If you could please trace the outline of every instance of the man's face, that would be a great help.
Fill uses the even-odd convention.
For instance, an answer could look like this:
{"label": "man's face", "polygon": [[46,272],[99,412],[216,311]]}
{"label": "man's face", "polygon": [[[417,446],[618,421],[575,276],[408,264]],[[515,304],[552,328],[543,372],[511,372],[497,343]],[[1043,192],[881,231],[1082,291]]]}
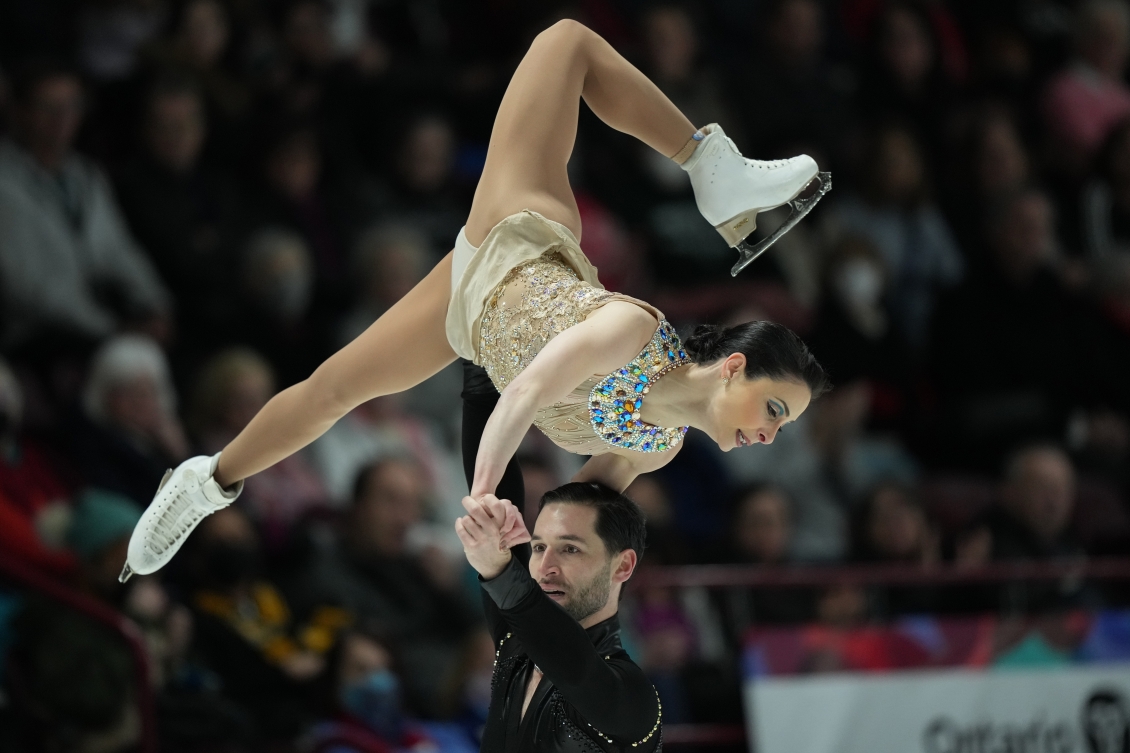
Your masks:
{"label": "man's face", "polygon": [[70,149],[82,120],[83,106],[81,83],[70,75],[60,75],[43,80],[38,84],[30,101],[20,112],[23,135],[29,147],[36,153],[41,151],[59,153],[65,153]]}
{"label": "man's face", "polygon": [[158,161],[173,171],[182,172],[191,169],[197,161],[205,139],[205,123],[199,99],[192,93],[162,95],[151,106],[147,133],[149,149]]}
{"label": "man's face", "polygon": [[531,575],[546,594],[579,622],[601,610],[609,603],[614,582],[622,582],[619,567],[614,568],[614,561],[618,563],[625,553],[611,556],[595,529],[598,511],[586,505],[557,503],[544,506],[538,516],[532,536],[532,554],[529,567]]}
{"label": "man's face", "polygon": [[1026,280],[1047,261],[1053,250],[1054,227],[1051,207],[1046,199],[1038,195],[1029,195],[1017,200],[1008,210],[996,232],[996,254],[998,266],[1010,277],[1019,280]]}
{"label": "man's face", "polygon": [[425,482],[419,470],[411,464],[399,461],[387,461],[371,471],[363,496],[355,503],[352,533],[357,537],[357,542],[366,553],[389,557],[401,556],[405,552],[408,531],[420,518],[426,492]]}
{"label": "man's face", "polygon": [[1069,460],[1059,452],[1048,450],[1036,450],[1024,459],[1020,471],[1004,490],[1004,498],[1013,515],[1025,523],[1031,531],[1044,540],[1053,541],[1068,527],[1074,504],[1075,488],[1074,472]]}

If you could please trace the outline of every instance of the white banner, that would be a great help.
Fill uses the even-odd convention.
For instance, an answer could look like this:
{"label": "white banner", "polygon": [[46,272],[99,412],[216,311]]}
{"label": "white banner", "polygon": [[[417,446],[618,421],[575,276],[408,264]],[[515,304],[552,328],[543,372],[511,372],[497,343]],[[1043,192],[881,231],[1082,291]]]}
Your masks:
{"label": "white banner", "polygon": [[746,715],[752,750],[756,753],[1130,753],[1130,664],[985,671],[962,669],[871,674],[851,673],[747,679],[745,693]]}

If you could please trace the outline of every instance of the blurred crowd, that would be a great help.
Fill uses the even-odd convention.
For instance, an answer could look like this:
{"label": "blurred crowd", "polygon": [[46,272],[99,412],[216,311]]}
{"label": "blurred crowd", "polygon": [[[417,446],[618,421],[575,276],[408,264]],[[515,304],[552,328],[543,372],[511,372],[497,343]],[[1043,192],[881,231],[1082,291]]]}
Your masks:
{"label": "blurred crowd", "polygon": [[[166,572],[117,584],[129,534],[166,470],[193,454],[218,452],[268,400],[366,328],[447,253],[466,217],[499,100],[532,36],[561,17],[581,19],[635,63],[698,125],[720,122],[746,155],[766,160],[808,152],[835,175],[835,189],[807,219],[736,280],[727,275],[734,254],[698,213],[685,172],[583,111],[570,174],[584,226],[583,246],[607,287],[655,302],[675,325],[772,319],[796,329],[830,372],[837,387],[768,445],[725,453],[693,431],[674,463],[628,489],[649,517],[648,566],[722,562],[760,567],[869,561],[913,568],[1125,554],[1130,544],[1130,16],[1126,0],[701,0],[693,4],[624,0],[530,3],[509,0],[0,0],[0,555],[27,563],[133,620],[148,646],[163,751],[474,751],[489,695],[494,648],[481,623],[478,589],[451,528],[465,490],[458,444],[461,374],[457,364],[410,392],[364,403],[303,452],[250,479],[238,504],[205,520]],[[845,627],[906,614],[1097,607],[1125,597],[1075,581],[1049,586],[859,589],[631,589],[624,606],[625,643],[659,688],[667,723],[740,718],[734,655],[745,631],[759,625],[814,621]],[[128,651],[105,627],[0,579],[0,732],[4,751],[120,751],[135,745],[140,731]],[[521,447],[531,526],[541,494],[567,480],[581,463],[532,432]],[[760,234],[785,217],[781,210],[762,218]]]}

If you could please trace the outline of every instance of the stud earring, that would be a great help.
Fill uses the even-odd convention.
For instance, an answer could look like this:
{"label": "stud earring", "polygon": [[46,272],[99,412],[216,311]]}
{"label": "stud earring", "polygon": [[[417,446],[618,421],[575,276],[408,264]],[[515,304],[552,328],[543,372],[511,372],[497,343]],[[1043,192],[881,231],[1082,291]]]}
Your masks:
{"label": "stud earring", "polygon": [[723,376],[721,381],[725,384],[728,384],[730,381],[730,379],[731,378]]}

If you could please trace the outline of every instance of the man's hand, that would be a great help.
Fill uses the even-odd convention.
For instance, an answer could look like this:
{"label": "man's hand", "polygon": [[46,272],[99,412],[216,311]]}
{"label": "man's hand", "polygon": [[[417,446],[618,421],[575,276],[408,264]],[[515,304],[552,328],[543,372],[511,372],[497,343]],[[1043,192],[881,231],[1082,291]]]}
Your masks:
{"label": "man's hand", "polygon": [[495,578],[506,568],[511,558],[510,547],[530,541],[530,537],[516,508],[508,500],[500,500],[493,495],[487,494],[477,500],[469,496],[463,498],[462,503],[469,515],[457,519],[455,526],[469,563],[486,581]]}

